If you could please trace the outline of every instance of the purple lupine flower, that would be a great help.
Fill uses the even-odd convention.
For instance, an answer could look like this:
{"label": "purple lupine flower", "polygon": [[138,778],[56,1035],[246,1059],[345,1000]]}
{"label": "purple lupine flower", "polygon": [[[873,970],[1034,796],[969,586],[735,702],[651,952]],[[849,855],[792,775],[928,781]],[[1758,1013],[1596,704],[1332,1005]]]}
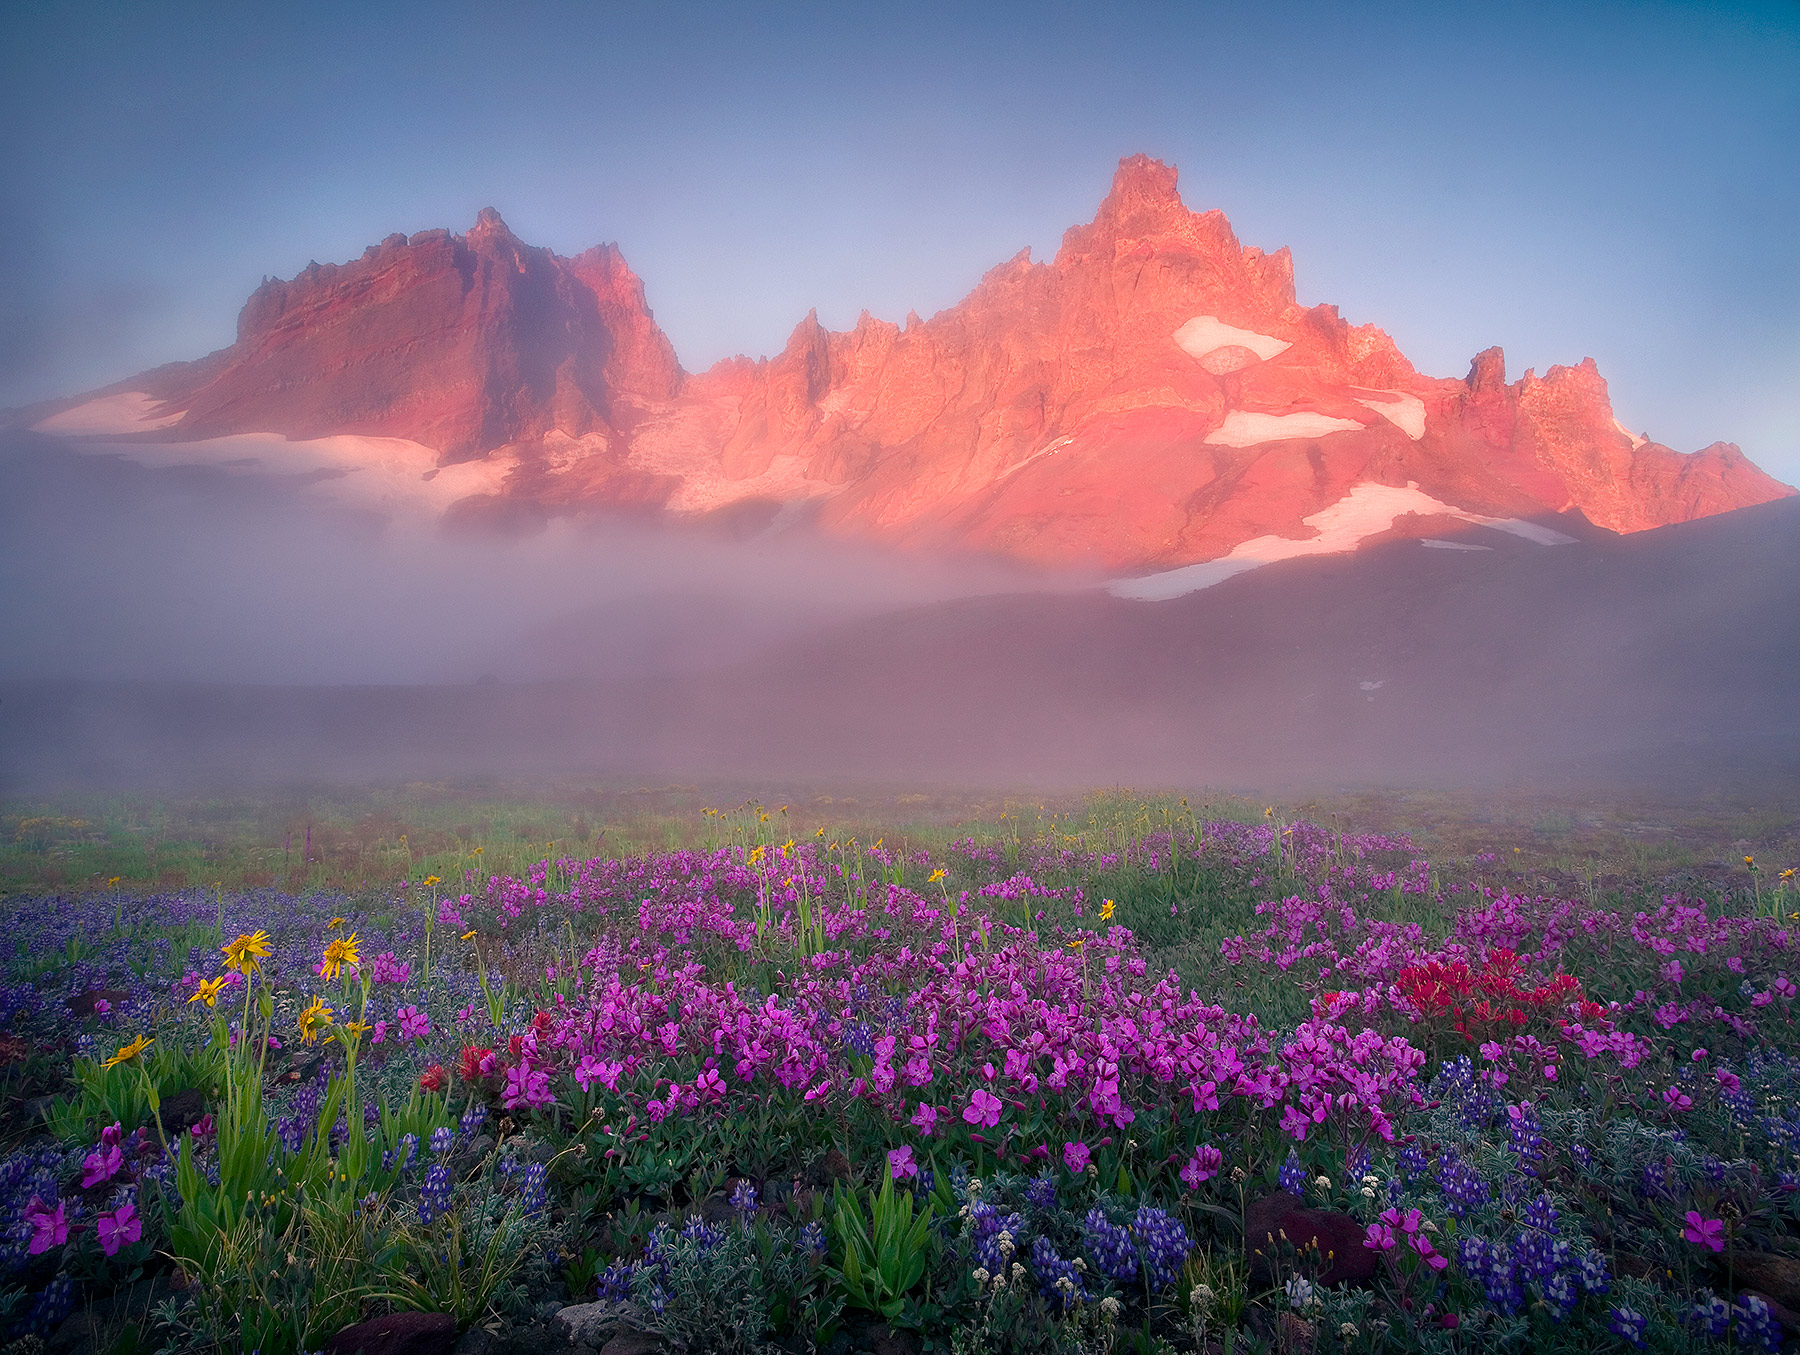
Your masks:
{"label": "purple lupine flower", "polygon": [[1305,1182],[1305,1171],[1294,1149],[1290,1148],[1289,1153],[1278,1174],[1279,1183],[1283,1189],[1297,1195],[1302,1192]]}
{"label": "purple lupine flower", "polygon": [[1163,1211],[1141,1204],[1130,1226],[1143,1246],[1145,1267],[1154,1288],[1165,1289],[1174,1283],[1192,1247],[1192,1243],[1183,1225]]}
{"label": "purple lupine flower", "polygon": [[1647,1320],[1642,1314],[1627,1306],[1619,1306],[1611,1309],[1609,1323],[1610,1331],[1640,1351],[1646,1348],[1645,1332],[1647,1328]]}
{"label": "purple lupine flower", "polygon": [[1086,1297],[1079,1270],[1072,1262],[1061,1257],[1048,1237],[1040,1234],[1033,1242],[1029,1255],[1040,1293],[1061,1311],[1066,1312]]}
{"label": "purple lupine flower", "polygon": [[1139,1269],[1137,1253],[1127,1229],[1112,1224],[1099,1207],[1095,1205],[1084,1218],[1084,1236],[1088,1255],[1102,1272],[1115,1280],[1127,1283],[1135,1278]]}

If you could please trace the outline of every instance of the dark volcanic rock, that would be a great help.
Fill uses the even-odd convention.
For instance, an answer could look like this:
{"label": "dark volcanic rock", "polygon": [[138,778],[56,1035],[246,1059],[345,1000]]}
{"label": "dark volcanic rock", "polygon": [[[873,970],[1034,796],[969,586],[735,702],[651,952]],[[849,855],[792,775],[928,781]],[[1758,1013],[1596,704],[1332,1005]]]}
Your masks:
{"label": "dark volcanic rock", "polygon": [[329,1355],[449,1355],[456,1341],[457,1329],[454,1317],[441,1313],[401,1312],[359,1323],[338,1333],[328,1344]]}
{"label": "dark volcanic rock", "polygon": [[1770,1253],[1735,1252],[1730,1257],[1729,1268],[1732,1281],[1741,1288],[1754,1291],[1789,1311],[1800,1310],[1800,1260]]}
{"label": "dark volcanic rock", "polygon": [[1376,1253],[1362,1247],[1364,1228],[1354,1217],[1340,1212],[1305,1208],[1294,1194],[1282,1190],[1251,1203],[1246,1215],[1246,1244],[1258,1274],[1271,1270],[1265,1258],[1285,1242],[1303,1252],[1315,1246],[1324,1267],[1317,1279],[1326,1284],[1366,1282],[1374,1276],[1377,1265]]}
{"label": "dark volcanic rock", "polygon": [[204,1094],[198,1089],[188,1088],[177,1092],[163,1099],[159,1111],[163,1131],[170,1139],[189,1130],[206,1115]]}

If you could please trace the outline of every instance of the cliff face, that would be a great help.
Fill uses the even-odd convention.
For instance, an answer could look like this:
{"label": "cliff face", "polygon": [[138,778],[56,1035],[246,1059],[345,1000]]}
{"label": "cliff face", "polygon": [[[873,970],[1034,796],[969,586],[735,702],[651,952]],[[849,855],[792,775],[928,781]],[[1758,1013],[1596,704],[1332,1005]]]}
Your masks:
{"label": "cliff face", "polygon": [[1050,263],[1020,255],[992,270],[962,302],[930,319],[895,324],[863,316],[850,332],[829,332],[810,314],[771,360],[732,359],[687,377],[645,303],[644,288],[612,245],[567,260],[521,243],[491,210],[464,236],[442,231],[391,237],[356,261],[265,283],[245,306],[235,347],[155,383],[165,411],[183,411],[173,437],[239,431],[399,435],[435,448],[447,464],[504,449],[517,461],[503,496],[548,505],[810,520],[823,530],[916,546],[994,552],[1045,564],[1141,569],[1212,559],[1259,535],[1307,536],[1303,520],[1364,484],[1407,485],[1467,512],[1510,518],[1577,510],[1598,526],[1629,533],[1792,494],[1723,442],[1687,456],[1623,431],[1592,360],[1508,382],[1498,349],[1477,355],[1465,380],[1422,377],[1378,327],[1348,325],[1330,305],[1297,305],[1290,254],[1241,246],[1221,212],[1190,213],[1178,197],[1175,169],[1138,155],[1123,162],[1092,223],[1070,229]]}
{"label": "cliff face", "polygon": [[349,265],[312,265],[290,281],[268,280],[254,293],[240,314],[237,343],[213,378],[173,399],[187,411],[177,429],[196,438],[238,431],[277,431],[296,437],[351,433],[405,437],[426,444],[452,462],[558,431],[571,437],[614,437],[635,403],[671,397],[681,378],[672,350],[644,306],[642,286],[610,246],[568,260],[521,243],[490,208],[465,236],[440,230],[390,237]]}

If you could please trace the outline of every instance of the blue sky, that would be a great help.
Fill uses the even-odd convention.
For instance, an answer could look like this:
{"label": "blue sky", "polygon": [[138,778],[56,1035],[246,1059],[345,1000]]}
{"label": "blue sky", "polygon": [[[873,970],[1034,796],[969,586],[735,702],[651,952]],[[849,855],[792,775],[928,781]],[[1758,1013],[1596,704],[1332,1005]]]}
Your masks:
{"label": "blue sky", "polygon": [[953,305],[985,270],[1027,245],[1047,258],[1067,226],[1089,219],[1120,156],[1141,150],[1177,164],[1189,206],[1223,208],[1245,243],[1293,247],[1300,298],[1385,327],[1424,372],[1460,376],[1480,347],[1504,345],[1510,372],[1595,357],[1624,422],[1682,450],[1730,439],[1784,480],[1800,477],[1800,5],[1502,5],[783,5],[331,4],[301,6],[14,3],[0,27],[0,405],[73,391],[229,343],[240,303],[262,277],[353,256],[391,231],[466,226],[491,203],[524,239],[570,254],[605,239],[619,242],[686,367],[777,350],[809,307],[831,326]]}

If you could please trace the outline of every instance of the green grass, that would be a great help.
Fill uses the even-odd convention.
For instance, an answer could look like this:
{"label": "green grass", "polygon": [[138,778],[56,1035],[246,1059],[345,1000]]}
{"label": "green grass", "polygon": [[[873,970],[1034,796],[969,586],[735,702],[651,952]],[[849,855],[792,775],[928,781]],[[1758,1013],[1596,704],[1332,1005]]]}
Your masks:
{"label": "green grass", "polygon": [[1347,832],[1406,825],[1422,853],[1441,865],[1493,853],[1487,874],[1592,895],[1631,880],[1675,878],[1702,893],[1724,893],[1746,884],[1742,856],[1756,856],[1768,876],[1800,859],[1800,788],[1672,795],[1530,791],[1351,791],[1259,798],[1224,791],[1148,794],[1120,789],[1083,795],[756,783],[666,784],[473,780],[367,786],[313,786],[204,795],[78,794],[0,799],[0,897],[212,886],[287,890],[383,888],[403,879],[459,881],[464,871],[516,874],[549,855],[609,855],[826,833],[933,849],[960,835],[1018,841],[1046,831],[1089,846],[1111,845],[1194,818],[1306,818]]}

